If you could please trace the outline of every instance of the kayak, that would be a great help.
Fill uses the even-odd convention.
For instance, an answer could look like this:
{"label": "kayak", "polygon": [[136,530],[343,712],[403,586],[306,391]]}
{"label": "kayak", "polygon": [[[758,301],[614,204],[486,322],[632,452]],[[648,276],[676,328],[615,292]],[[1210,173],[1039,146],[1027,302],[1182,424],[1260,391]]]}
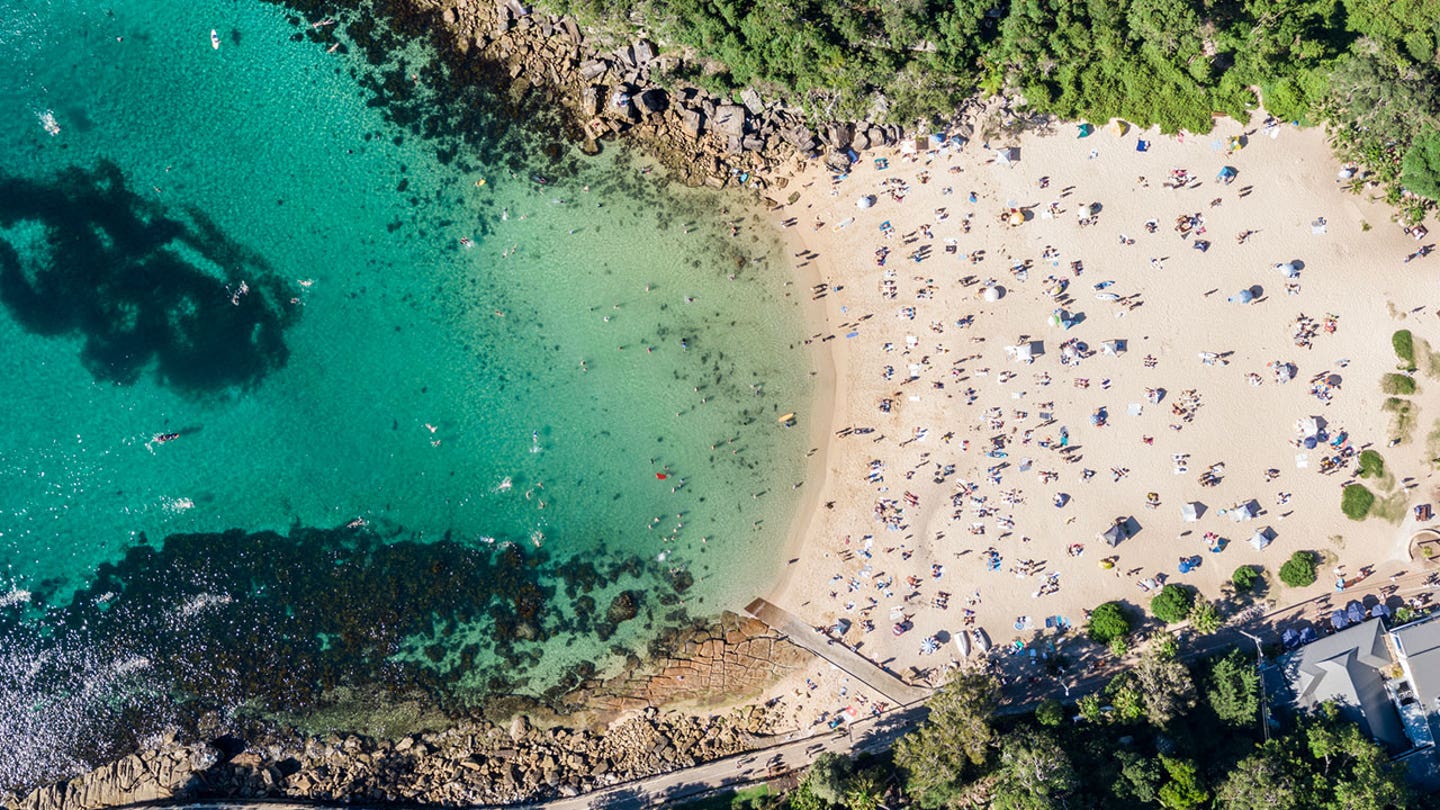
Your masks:
{"label": "kayak", "polygon": [[1116,294],[1108,292],[1102,292],[1095,295],[1098,300],[1105,301],[1117,301],[1121,297]]}
{"label": "kayak", "polygon": [[210,32],[210,38],[212,49],[218,50],[220,47],[220,39],[216,30],[213,28]]}

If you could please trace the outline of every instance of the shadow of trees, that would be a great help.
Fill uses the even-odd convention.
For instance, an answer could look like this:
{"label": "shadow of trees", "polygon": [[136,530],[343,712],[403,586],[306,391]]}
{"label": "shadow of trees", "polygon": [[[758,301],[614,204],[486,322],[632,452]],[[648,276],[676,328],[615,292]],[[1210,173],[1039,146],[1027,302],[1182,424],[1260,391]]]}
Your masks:
{"label": "shadow of trees", "polygon": [[98,381],[133,384],[152,363],[162,383],[192,393],[251,386],[288,360],[283,334],[299,311],[288,306],[291,294],[262,257],[231,239],[204,213],[195,209],[172,211],[129,190],[119,166],[104,160],[93,169],[70,167],[47,183],[0,174],[0,299],[17,322],[32,333],[50,336],[81,335],[81,361]]}

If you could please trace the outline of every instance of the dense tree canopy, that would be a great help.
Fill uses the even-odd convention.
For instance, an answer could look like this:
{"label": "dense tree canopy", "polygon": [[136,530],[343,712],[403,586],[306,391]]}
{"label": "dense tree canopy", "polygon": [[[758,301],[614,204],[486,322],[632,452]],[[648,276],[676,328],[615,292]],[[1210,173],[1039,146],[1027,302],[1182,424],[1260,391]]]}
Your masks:
{"label": "dense tree canopy", "polygon": [[1117,118],[1166,130],[1209,131],[1213,113],[1241,116],[1261,100],[1280,119],[1327,123],[1341,157],[1367,164],[1396,203],[1415,204],[1440,197],[1440,166],[1433,136],[1440,131],[1440,0],[852,0],[843,4],[821,0],[541,0],[553,7],[631,34],[641,25],[667,43],[688,47],[692,56],[679,75],[718,92],[749,85],[798,105],[819,119],[868,117],[910,123],[918,117],[947,113],[976,90],[1010,93],[1038,112],[1099,122]]}

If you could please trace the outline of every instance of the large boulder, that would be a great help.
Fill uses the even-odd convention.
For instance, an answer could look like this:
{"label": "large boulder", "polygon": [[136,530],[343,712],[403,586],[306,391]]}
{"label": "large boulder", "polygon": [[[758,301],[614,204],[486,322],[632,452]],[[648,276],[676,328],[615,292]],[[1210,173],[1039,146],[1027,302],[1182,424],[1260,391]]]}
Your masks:
{"label": "large boulder", "polygon": [[634,59],[634,63],[638,66],[644,66],[656,58],[656,52],[653,43],[645,39],[641,39],[634,44],[631,49]]}
{"label": "large boulder", "polygon": [[759,116],[764,110],[764,105],[762,100],[757,91],[752,88],[746,88],[740,95],[742,103],[751,115]]}
{"label": "large boulder", "polygon": [[746,113],[743,107],[731,104],[725,104],[717,106],[712,119],[712,129],[723,136],[738,138],[744,134],[746,118]]}
{"label": "large boulder", "polygon": [[684,132],[691,138],[698,138],[702,132],[704,127],[704,114],[700,110],[690,109],[683,109],[681,113],[681,126]]}

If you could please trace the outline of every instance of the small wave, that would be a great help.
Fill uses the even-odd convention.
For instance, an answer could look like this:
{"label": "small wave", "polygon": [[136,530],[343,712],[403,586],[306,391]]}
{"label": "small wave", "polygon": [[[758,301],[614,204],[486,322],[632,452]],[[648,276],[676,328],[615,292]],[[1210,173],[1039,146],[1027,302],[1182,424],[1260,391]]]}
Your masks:
{"label": "small wave", "polygon": [[178,616],[186,618],[190,617],[209,607],[231,604],[234,600],[227,594],[201,593],[187,600],[178,610]]}
{"label": "small wave", "polygon": [[29,603],[32,597],[32,593],[27,590],[17,589],[13,589],[7,593],[0,593],[0,608]]}

